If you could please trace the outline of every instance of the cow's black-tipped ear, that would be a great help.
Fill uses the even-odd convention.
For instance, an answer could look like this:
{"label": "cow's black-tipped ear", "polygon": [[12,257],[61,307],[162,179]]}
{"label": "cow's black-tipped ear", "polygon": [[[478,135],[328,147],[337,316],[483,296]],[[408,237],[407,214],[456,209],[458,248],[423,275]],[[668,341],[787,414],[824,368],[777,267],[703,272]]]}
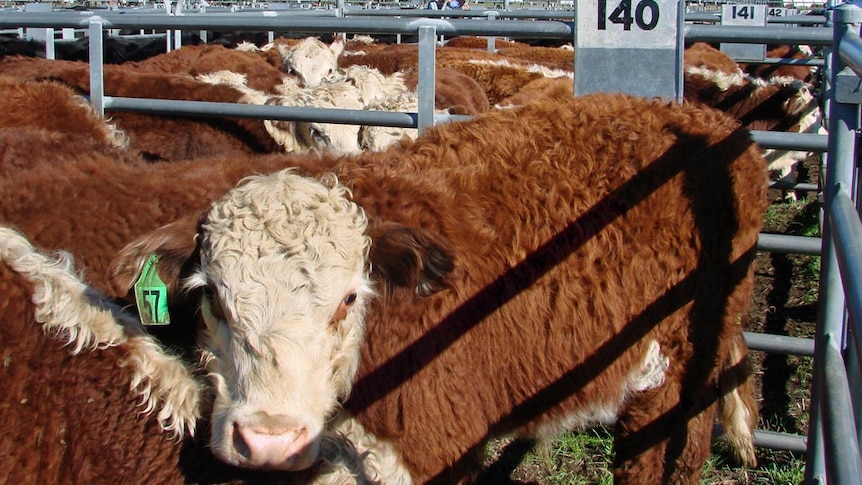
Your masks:
{"label": "cow's black-tipped ear", "polygon": [[371,224],[369,232],[372,242],[370,253],[373,274],[384,282],[389,287],[399,287],[412,289],[418,296],[425,297],[451,287],[451,281],[455,267],[454,248],[450,241],[444,237],[425,230],[390,222]]}

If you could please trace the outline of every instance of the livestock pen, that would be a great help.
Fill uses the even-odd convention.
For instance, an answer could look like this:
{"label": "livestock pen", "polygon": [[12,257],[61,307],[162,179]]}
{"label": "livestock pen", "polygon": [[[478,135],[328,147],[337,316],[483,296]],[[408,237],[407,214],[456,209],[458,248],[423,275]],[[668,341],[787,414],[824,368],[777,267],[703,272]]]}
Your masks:
{"label": "livestock pen", "polygon": [[[126,110],[177,115],[252,117],[409,127],[421,129],[447,119],[433,113],[434,47],[441,36],[474,35],[493,37],[572,39],[574,28],[556,12],[472,12],[463,19],[428,18],[427,12],[380,12],[345,10],[337,14],[321,16],[287,16],[252,13],[237,16],[189,13],[171,16],[108,12],[98,16],[56,12],[45,14],[6,12],[0,14],[1,27],[87,28],[90,41],[91,88],[90,100],[100,111]],[[811,423],[808,437],[761,431],[756,434],[758,446],[807,452],[807,483],[859,483],[859,424],[855,416],[860,406],[859,383],[858,323],[860,319],[860,283],[862,231],[854,204],[856,184],[854,171],[859,102],[852,88],[856,73],[862,72],[862,43],[857,36],[861,17],[858,7],[844,6],[830,12],[833,28],[753,29],[686,24],[683,34],[686,40],[760,42],[797,42],[834,48],[827,67],[829,136],[754,132],[754,140],[764,148],[788,148],[826,152],[828,161],[822,186],[824,212],[823,239],[762,234],[758,246],[761,251],[821,254],[820,310],[815,341],[772,335],[747,333],[748,344],[753,350],[814,355],[815,378],[812,393]],[[139,99],[104,96],[101,78],[103,31],[107,29],[204,30],[299,32],[314,34],[338,32],[380,35],[409,35],[418,37],[420,58],[419,109],[416,113],[372,112]],[[499,22],[506,15],[532,19],[528,22]]]}

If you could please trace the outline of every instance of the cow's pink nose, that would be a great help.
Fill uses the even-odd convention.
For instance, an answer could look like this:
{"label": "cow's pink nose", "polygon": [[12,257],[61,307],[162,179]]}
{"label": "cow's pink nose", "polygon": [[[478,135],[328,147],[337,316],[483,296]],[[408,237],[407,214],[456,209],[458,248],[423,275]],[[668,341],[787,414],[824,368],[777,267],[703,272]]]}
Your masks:
{"label": "cow's pink nose", "polygon": [[310,437],[306,428],[270,428],[258,425],[242,425],[238,423],[234,423],[233,437],[234,447],[242,459],[244,465],[253,468],[276,470],[288,470],[293,468],[295,460],[306,451],[310,443]]}

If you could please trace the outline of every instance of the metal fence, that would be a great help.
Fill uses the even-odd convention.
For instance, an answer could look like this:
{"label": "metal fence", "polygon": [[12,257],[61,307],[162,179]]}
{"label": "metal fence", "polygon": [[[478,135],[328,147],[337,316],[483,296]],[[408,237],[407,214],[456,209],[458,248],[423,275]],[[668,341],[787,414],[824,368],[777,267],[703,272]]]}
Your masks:
{"label": "metal fence", "polygon": [[[377,10],[341,8],[334,13],[286,11],[208,13],[196,12],[174,15],[130,11],[26,13],[14,10],[0,11],[0,29],[38,28],[85,29],[90,39],[90,100],[98,110],[123,110],[159,114],[259,118],[406,127],[422,129],[452,117],[434,114],[434,74],[435,48],[440,37],[466,35],[534,39],[561,39],[569,41],[575,36],[571,12],[507,11],[500,10],[460,12],[440,12],[399,9]],[[856,138],[862,94],[858,89],[862,72],[862,42],[858,34],[862,8],[844,4],[814,22],[792,26],[774,25],[756,28],[687,23],[682,34],[686,41],[808,44],[833,48],[826,60],[826,94],[829,135],[753,132],[754,141],[764,148],[791,149],[826,153],[826,177],[822,185],[825,216],[821,238],[761,234],[757,245],[760,251],[821,255],[820,310],[815,340],[772,335],[745,333],[752,350],[814,356],[814,373],[808,437],[759,430],[755,437],[758,446],[806,453],[806,483],[862,484],[859,446],[860,424],[857,416],[862,400],[859,324],[862,314],[862,227],[856,206]],[[291,32],[315,35],[337,33],[413,36],[419,39],[419,109],[414,113],[285,107],[111,97],[104,94],[102,38],[108,29],[147,29],[165,32],[170,47],[171,31]],[[833,19],[831,27],[819,26]]]}
{"label": "metal fence", "polygon": [[806,483],[855,484],[862,483],[862,460],[860,456],[858,414],[862,400],[858,389],[860,382],[860,328],[862,317],[862,229],[857,206],[853,202],[857,194],[856,180],[857,142],[861,98],[857,92],[862,72],[862,40],[859,36],[862,11],[859,7],[847,4],[832,9],[833,31],[833,46],[828,71],[828,117],[829,143],[823,192],[824,205],[823,242],[821,258],[820,304],[815,340],[814,373],[806,474]]}

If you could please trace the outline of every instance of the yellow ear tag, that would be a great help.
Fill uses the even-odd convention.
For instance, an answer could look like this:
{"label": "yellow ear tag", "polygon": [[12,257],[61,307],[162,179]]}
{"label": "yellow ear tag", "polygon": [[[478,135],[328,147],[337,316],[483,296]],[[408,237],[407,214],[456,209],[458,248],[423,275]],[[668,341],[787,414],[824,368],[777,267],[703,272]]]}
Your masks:
{"label": "yellow ear tag", "polygon": [[167,287],[159,275],[156,268],[157,256],[153,253],[144,265],[140,276],[134,285],[137,306],[141,321],[145,325],[166,325],[170,324],[167,301]]}

